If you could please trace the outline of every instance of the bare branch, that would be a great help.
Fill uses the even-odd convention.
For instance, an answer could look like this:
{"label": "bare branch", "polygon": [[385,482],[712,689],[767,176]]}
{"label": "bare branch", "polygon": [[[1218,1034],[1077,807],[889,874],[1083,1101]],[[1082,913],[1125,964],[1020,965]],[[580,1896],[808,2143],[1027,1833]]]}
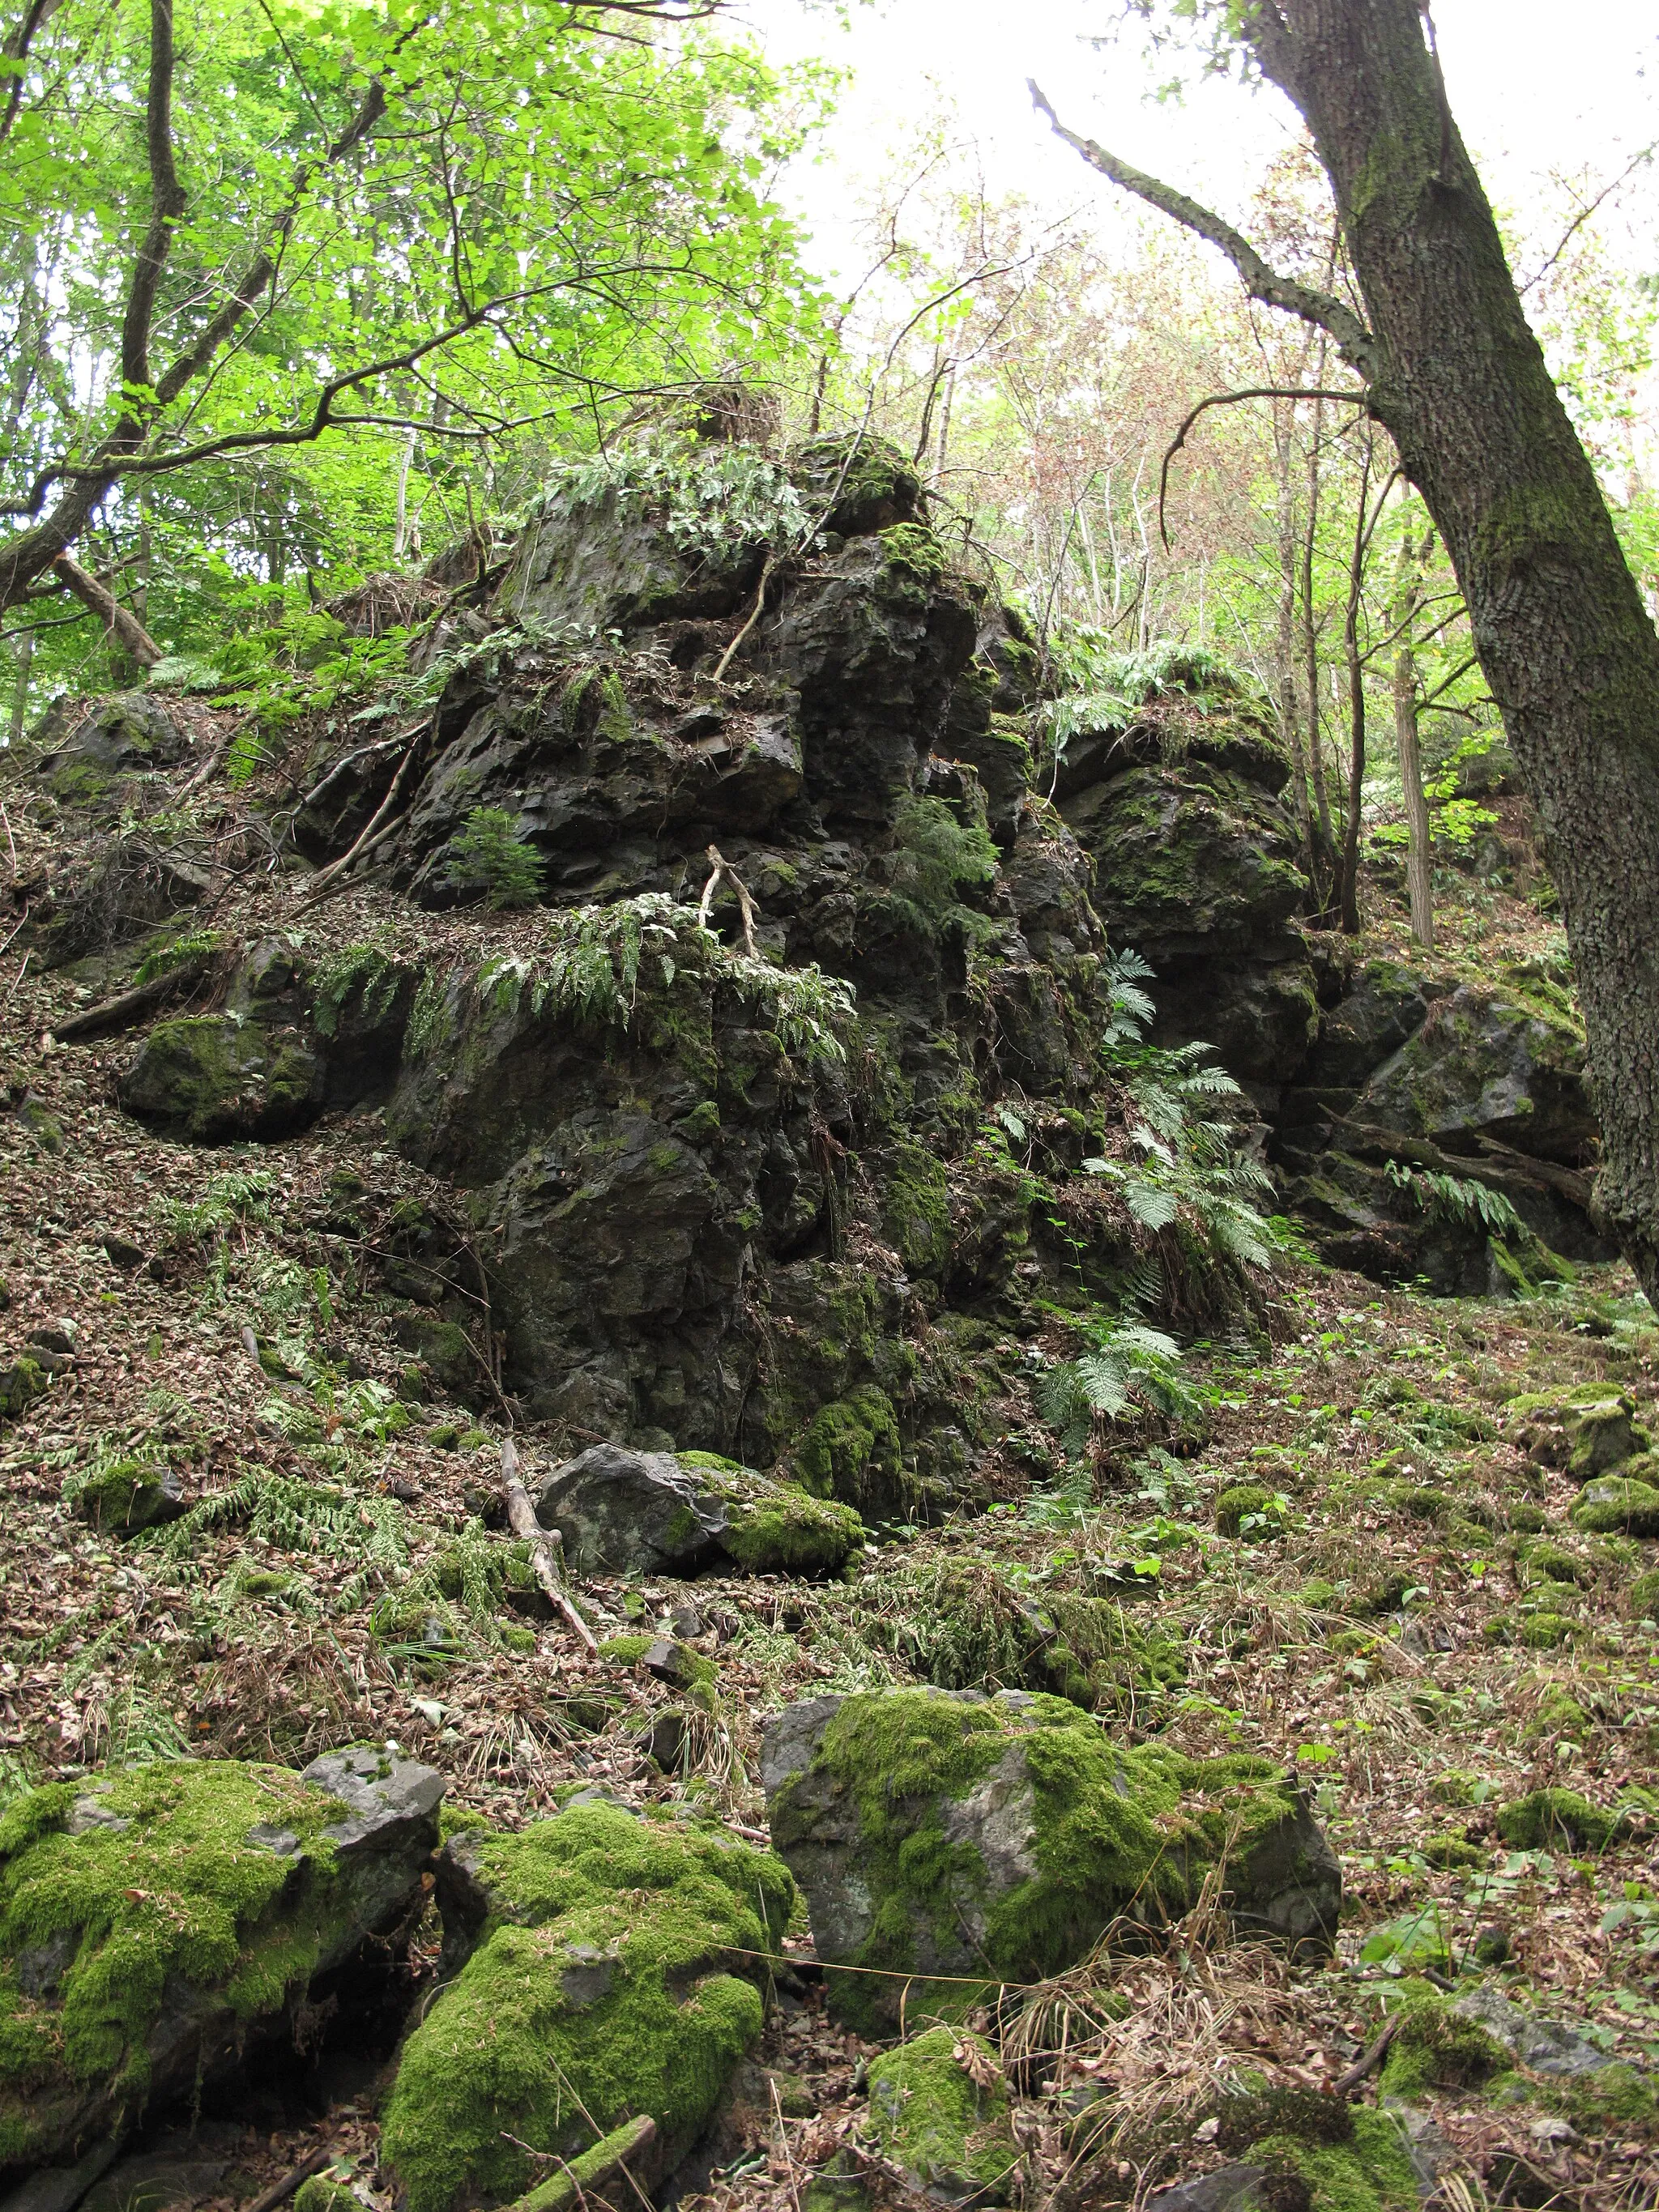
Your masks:
{"label": "bare branch", "polygon": [[59,9],[63,0],[32,0],[21,23],[0,48],[0,55],[19,64],[12,79],[3,113],[0,115],[0,143],[5,143],[21,108],[26,73],[22,64],[27,61],[33,38]]}
{"label": "bare branch", "polygon": [[163,657],[161,650],[135,616],[118,601],[106,587],[64,552],[58,555],[52,566],[70,592],[104,622],[107,631],[143,667],[150,667]]}
{"label": "bare branch", "polygon": [[1619,173],[1580,210],[1565,228],[1553,250],[1539,267],[1517,289],[1522,299],[1557,264],[1575,234],[1629,179],[1638,168],[1650,161],[1659,149],[1659,140],[1639,150]]}
{"label": "bare branch", "polygon": [[1256,398],[1286,398],[1295,400],[1330,400],[1365,406],[1370,403],[1367,392],[1312,387],[1247,387],[1205,398],[1187,415],[1163,459],[1158,495],[1159,532],[1166,552],[1171,548],[1164,517],[1169,468],[1176,453],[1183,447],[1188,433],[1208,408]]}
{"label": "bare branch", "polygon": [[1233,264],[1251,296],[1328,331],[1346,364],[1369,380],[1375,372],[1376,342],[1358,317],[1341,300],[1275,271],[1243,235],[1220,216],[1171,187],[1066,128],[1034,80],[1027,80],[1034,106],[1048,119],[1053,131],[1100,173],[1221,250]]}

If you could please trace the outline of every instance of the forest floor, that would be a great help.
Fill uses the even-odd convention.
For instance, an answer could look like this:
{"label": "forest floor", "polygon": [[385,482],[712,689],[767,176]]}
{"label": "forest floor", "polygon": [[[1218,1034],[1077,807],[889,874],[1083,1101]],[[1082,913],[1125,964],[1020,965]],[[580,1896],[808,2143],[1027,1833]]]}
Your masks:
{"label": "forest floor", "polygon": [[[1190,1923],[1165,1952],[1091,1965],[1052,1991],[1066,2049],[1059,2064],[1012,2070],[1031,2203],[1065,2189],[1079,2087],[1114,2093],[1127,2146],[1149,2141],[1157,2113],[1232,2069],[1310,2086],[1332,2083],[1365,2047],[1401,1970],[1455,1973],[1483,1934],[1508,1983],[1619,2056],[1659,2060],[1659,1872],[1650,1819],[1594,1856],[1504,1843],[1497,1810],[1540,1786],[1571,1788],[1601,1806],[1651,1779],[1659,1735],[1659,1628],[1631,1590],[1650,1559],[1627,1538],[1580,1534],[1566,1518],[1576,1486],[1526,1458],[1504,1406],[1516,1394],[1594,1379],[1624,1391],[1659,1431],[1659,1327],[1624,1269],[1588,1271],[1547,1297],[1504,1303],[1435,1300],[1292,1263],[1273,1283],[1265,1330],[1189,1354],[1207,1413],[1197,1439],[1132,1438],[1097,1485],[1052,1459],[1035,1416],[1012,1425],[1004,1504],[939,1528],[885,1529],[854,1580],[822,1585],[763,1578],[582,1584],[577,1595],[599,1634],[663,1623],[715,1662],[719,1690],[671,1774],[643,1757],[637,1740],[676,1692],[641,1671],[591,1656],[556,1619],[495,1610],[477,1567],[499,1488],[499,1420],[409,1395],[408,1367],[372,1257],[379,1229],[436,1188],[391,1150],[374,1112],[331,1121],[285,1144],[206,1153],[157,1139],[119,1115],[112,1088],[131,1042],[48,1049],[44,1039],[89,993],[5,959],[0,975],[0,1347],[57,1347],[53,1387],[1,1433],[0,1784],[74,1777],[95,1763],[191,1752],[298,1763],[354,1738],[392,1741],[451,1777],[451,1799],[511,1828],[552,1812],[561,1784],[596,1781],[632,1802],[693,1796],[744,1831],[764,1832],[755,1765],[762,1720],[795,1697],[911,1680],[964,1587],[1115,1595],[1149,1669],[1127,1670],[1115,1727],[1194,1753],[1259,1752],[1302,1777],[1342,1863],[1346,1903],[1337,1958],[1315,1972]],[[813,2171],[860,2137],[863,2046],[826,2021],[805,1936],[745,2103],[735,2108],[706,2185],[713,2205],[800,2208]],[[1659,2165],[1650,2144],[1580,2142],[1561,2124],[1461,2103],[1454,2092],[1435,2111],[1468,2179],[1463,2212],[1502,2170],[1516,2202],[1607,2207],[1659,2203]],[[339,2074],[313,2085],[324,2111],[270,2107],[245,2144],[249,2191],[322,2145],[356,2162],[364,2201],[374,2203],[373,2083]],[[185,1479],[187,1517],[136,1539],[91,1526],[73,1502],[89,1474],[134,1455],[164,1457]],[[1447,959],[1546,957],[1559,939],[1530,906],[1471,896],[1447,927]],[[1086,2168],[1091,2201],[1130,2200],[1163,2178],[1156,2160],[1093,2144]],[[1241,1539],[1217,1533],[1214,1499],[1243,1480],[1273,1496]],[[1121,2022],[1090,2003],[1109,1983],[1135,2000]],[[533,1430],[520,1437],[532,1484],[550,1456]],[[1373,948],[1398,945],[1393,908],[1380,914]],[[222,1502],[250,1474],[264,1502]],[[265,920],[264,892],[229,927]],[[352,901],[317,919],[349,931]]]}

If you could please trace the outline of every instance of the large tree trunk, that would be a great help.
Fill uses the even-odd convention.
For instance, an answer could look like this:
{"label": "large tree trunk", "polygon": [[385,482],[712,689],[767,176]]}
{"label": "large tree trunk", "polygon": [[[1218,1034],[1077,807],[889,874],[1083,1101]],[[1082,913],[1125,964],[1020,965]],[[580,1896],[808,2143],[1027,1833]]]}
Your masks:
{"label": "large tree trunk", "polygon": [[1374,404],[1440,530],[1468,607],[1477,650],[1543,832],[1569,937],[1589,1039],[1591,1081],[1605,1138],[1597,1203],[1652,1297],[1659,1302],[1659,641],[1623,557],[1596,480],[1523,314],[1486,197],[1451,118],[1415,0],[1266,0],[1245,31],[1267,73],[1287,92],[1307,121],[1332,184],[1376,348],[1367,364]]}

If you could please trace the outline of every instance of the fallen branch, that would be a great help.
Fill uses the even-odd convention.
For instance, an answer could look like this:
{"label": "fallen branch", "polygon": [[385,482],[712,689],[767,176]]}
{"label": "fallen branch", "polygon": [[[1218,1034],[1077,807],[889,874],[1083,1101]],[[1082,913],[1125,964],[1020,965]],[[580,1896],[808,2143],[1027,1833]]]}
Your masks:
{"label": "fallen branch", "polygon": [[722,682],[732,661],[756,624],[763,611],[766,591],[775,566],[775,556],[769,549],[764,560],[752,607],[747,617],[727,646],[714,670],[713,682]]}
{"label": "fallen branch", "polygon": [[597,1640],[562,1586],[554,1551],[555,1535],[541,1527],[520,1474],[519,1455],[511,1437],[502,1438],[501,1451],[503,1486],[510,1527],[516,1536],[529,1543],[533,1569],[544,1592],[590,1652],[597,1652]]}
{"label": "fallen branch", "polygon": [[113,1033],[130,1027],[198,979],[207,963],[206,958],[197,962],[186,962],[125,992],[85,1010],[56,1026],[52,1033],[58,1043],[67,1043]]}
{"label": "fallen branch", "polygon": [[1356,2089],[1380,2066],[1404,2018],[1403,2013],[1396,2012],[1387,2020],[1380,2033],[1360,2057],[1333,2085],[1335,2094],[1346,2095]]}
{"label": "fallen branch", "polygon": [[410,741],[420,735],[425,726],[424,722],[407,730],[355,749],[343,755],[299,801],[295,811],[297,816],[313,805],[339,777],[353,764]]}
{"label": "fallen branch", "polygon": [[379,809],[349,851],[313,878],[305,904],[313,903],[330,884],[344,874],[359,854],[378,842],[394,823],[388,822],[404,781],[416,757],[419,749],[417,737],[411,738],[409,748]]}
{"label": "fallen branch", "polygon": [[239,720],[201,763],[178,793],[173,804],[179,805],[204,786],[222,767],[243,726]]}
{"label": "fallen branch", "polygon": [[[620,2171],[625,2172],[625,2160],[652,2148],[656,2139],[655,2121],[647,2114],[620,2125],[573,2161],[561,2164],[561,2170],[517,2201],[508,2212],[565,2212],[565,2208],[583,2203],[586,2196]],[[638,2191],[631,2175],[629,2182]]]}
{"label": "fallen branch", "polygon": [[280,2179],[270,2186],[244,2209],[244,2212],[272,2212],[297,2190],[301,2185],[330,2163],[336,2153],[325,2148],[313,2153]]}

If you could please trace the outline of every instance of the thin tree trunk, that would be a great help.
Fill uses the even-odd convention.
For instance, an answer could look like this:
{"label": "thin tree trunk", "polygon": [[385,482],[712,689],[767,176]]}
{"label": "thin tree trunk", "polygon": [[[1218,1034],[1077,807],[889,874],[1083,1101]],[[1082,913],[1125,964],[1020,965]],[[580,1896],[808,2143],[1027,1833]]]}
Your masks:
{"label": "thin tree trunk", "polygon": [[1301,844],[1311,886],[1315,866],[1310,794],[1297,699],[1296,659],[1297,563],[1294,490],[1291,476],[1291,434],[1294,417],[1284,403],[1276,403],[1274,415],[1277,496],[1277,540],[1279,569],[1275,675],[1276,700],[1281,737],[1291,764],[1292,791]]}
{"label": "thin tree trunk", "polygon": [[1366,713],[1359,633],[1370,523],[1369,489],[1372,459],[1371,441],[1368,436],[1361,469],[1344,617],[1344,643],[1350,725],[1350,744],[1346,799],[1339,885],[1341,929],[1349,935],[1359,934],[1358,873],[1364,778],[1366,759]]}
{"label": "thin tree trunk", "polygon": [[17,643],[15,681],[11,707],[9,743],[14,747],[21,743],[27,726],[33,659],[35,648],[35,635],[32,627],[22,629]]}
{"label": "thin tree trunk", "polygon": [[396,515],[392,554],[394,561],[402,561],[407,550],[408,510],[408,483],[415,452],[416,434],[412,427],[406,433],[400,458],[397,483]]}
{"label": "thin tree trunk", "polygon": [[1334,844],[1322,752],[1318,629],[1314,590],[1314,566],[1320,497],[1319,459],[1322,406],[1316,401],[1313,432],[1309,453],[1307,512],[1301,548],[1301,595],[1302,640],[1307,714],[1307,744],[1316,813],[1318,836],[1313,878],[1316,908],[1324,908],[1328,889],[1322,878]]}
{"label": "thin tree trunk", "polygon": [[1413,629],[1422,596],[1422,568],[1432,544],[1432,532],[1425,539],[1420,562],[1413,549],[1408,524],[1401,536],[1400,574],[1391,624],[1399,635],[1393,669],[1395,735],[1408,828],[1407,878],[1413,938],[1424,951],[1432,952],[1434,941],[1430,824],[1422,776],[1418,717],[1417,677]]}
{"label": "thin tree trunk", "polygon": [[52,566],[67,588],[105,623],[108,635],[143,668],[147,669],[163,657],[161,647],[103,584],[82,568],[65,552],[58,555]]}

